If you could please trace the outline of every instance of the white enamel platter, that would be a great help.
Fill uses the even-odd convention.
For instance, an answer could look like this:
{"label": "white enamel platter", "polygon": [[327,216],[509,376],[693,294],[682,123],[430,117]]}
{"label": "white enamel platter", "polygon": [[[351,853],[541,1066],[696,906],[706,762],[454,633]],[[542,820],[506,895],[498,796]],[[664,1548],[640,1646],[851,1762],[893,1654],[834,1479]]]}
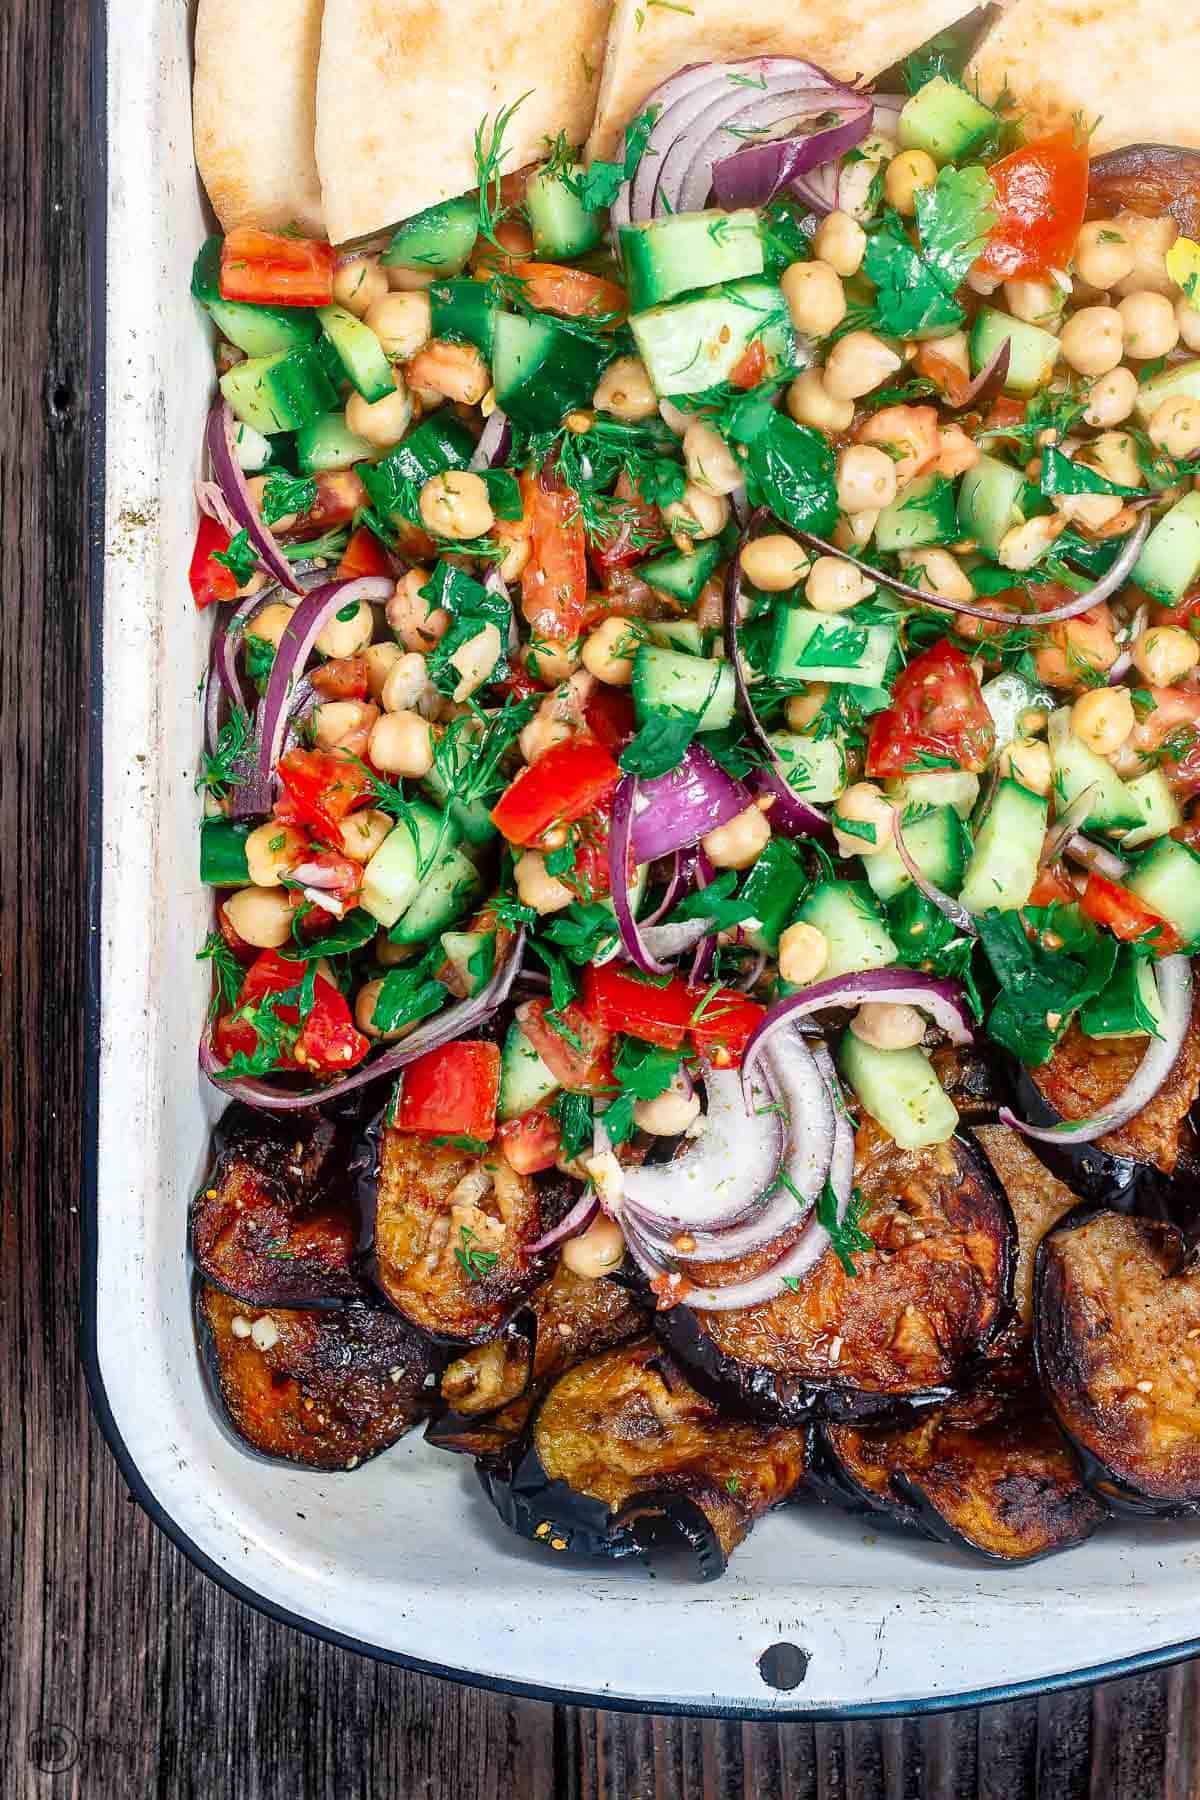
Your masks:
{"label": "white enamel platter", "polygon": [[[195,1046],[208,995],[207,971],[193,961],[209,907],[196,875],[194,774],[209,622],[193,613],[184,576],[194,524],[193,486],[212,374],[208,346],[188,294],[190,266],[205,227],[189,139],[189,8],[178,0],[114,0],[108,11],[107,70],[96,64],[97,104],[108,81],[107,275],[96,299],[107,326],[102,543],[102,665],[94,690],[102,715],[102,779],[94,823],[93,882],[99,898],[87,1250],[84,1348],[97,1414],[137,1496],[172,1539],[215,1579],[264,1611],[345,1645],[468,1681],[604,1705],[772,1716],[865,1714],[986,1700],[1149,1666],[1196,1650],[1200,1529],[1170,1524],[1111,1527],[1080,1549],[1025,1570],[1000,1569],[939,1549],[865,1533],[861,1524],[806,1506],[774,1514],[736,1555],[726,1578],[708,1587],[631,1566],[570,1564],[511,1538],[493,1518],[467,1465],[411,1439],[357,1472],[331,1477],[272,1465],[240,1452],[209,1407],[195,1361],[184,1245],[186,1207],[202,1169],[215,1100],[196,1071]],[[778,1641],[807,1653],[807,1675],[787,1692],[766,1684],[758,1658]]]}

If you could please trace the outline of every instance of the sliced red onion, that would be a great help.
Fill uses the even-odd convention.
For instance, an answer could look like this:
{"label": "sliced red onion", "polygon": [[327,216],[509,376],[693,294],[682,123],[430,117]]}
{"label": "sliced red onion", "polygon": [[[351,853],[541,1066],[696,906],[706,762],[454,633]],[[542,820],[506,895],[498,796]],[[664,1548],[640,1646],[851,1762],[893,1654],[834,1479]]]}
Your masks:
{"label": "sliced red onion", "polygon": [[751,992],[763,975],[767,964],[767,952],[759,950],[749,967],[733,984],[739,991]]}
{"label": "sliced red onion", "polygon": [[960,411],[982,400],[990,398],[1002,389],[1007,379],[1011,357],[1011,339],[1006,338],[966,387],[958,391],[956,398],[944,397],[951,409]]}
{"label": "sliced red onion", "polygon": [[198,506],[202,513],[216,521],[232,540],[241,528],[228,503],[220,486],[214,480],[194,483],[194,491]]}
{"label": "sliced red onion", "polygon": [[608,846],[608,860],[610,896],[622,944],[627,956],[644,974],[657,975],[669,974],[669,967],[649,950],[641,935],[630,898],[628,880],[632,815],[639,783],[635,776],[624,775],[614,792]]}
{"label": "sliced red onion", "polygon": [[782,1028],[830,1007],[851,1008],[881,1001],[912,1006],[928,1014],[953,1043],[963,1045],[973,1042],[974,1032],[971,1013],[963,986],[955,980],[927,975],[907,969],[891,968],[827,978],[776,1002],[754,1030],[743,1054],[742,1081],[749,1081],[754,1066],[771,1037]]}
{"label": "sliced red onion", "polygon": [[476,472],[502,465],[506,459],[511,443],[511,428],[508,416],[497,406],[488,417],[468,465],[469,469]]}
{"label": "sliced red onion", "polygon": [[730,150],[745,142],[740,133],[752,133],[765,141],[775,129],[783,128],[806,116],[831,110],[836,98],[840,111],[851,107],[866,126],[869,111],[850,89],[851,98],[841,102],[839,92],[805,84],[761,95],[747,105],[745,89],[739,101],[716,100],[696,121],[692,133],[674,145],[664,160],[659,192],[670,194],[678,182],[679,211],[691,212],[704,208],[713,190],[716,166]]}
{"label": "sliced red onion", "polygon": [[1076,833],[1089,814],[1095,791],[1095,784],[1090,784],[1068,805],[1056,819],[1054,825],[1046,834],[1039,860],[1039,869],[1043,870],[1057,860],[1069,841]]}
{"label": "sliced red onion", "polygon": [[772,1085],[787,1114],[786,1143],[783,1171],[791,1190],[811,1207],[822,1191],[831,1165],[834,1142],[834,1111],[829,1094],[811,1050],[796,1031],[776,1035],[767,1048],[766,1059]]}
{"label": "sliced red onion", "polygon": [[246,707],[245,693],[238,667],[238,660],[249,625],[258,612],[273,596],[276,590],[274,586],[242,600],[229,618],[214,652],[222,685],[231,702],[242,709]]}
{"label": "sliced red onion", "polygon": [[1107,685],[1114,686],[1119,683],[1132,665],[1132,645],[1145,625],[1148,614],[1148,607],[1143,603],[1136,610],[1123,636],[1126,645],[1109,670],[1107,676]]}
{"label": "sliced red onion", "polygon": [[622,1221],[630,1217],[635,1228],[668,1264],[733,1262],[762,1250],[799,1224],[804,1216],[802,1207],[786,1188],[780,1186],[766,1197],[758,1211],[741,1224],[723,1231],[689,1230],[673,1233],[655,1217],[631,1205],[622,1212]]}
{"label": "sliced red onion", "polygon": [[714,962],[717,941],[715,935],[709,934],[702,937],[697,947],[688,979],[690,986],[697,987],[705,985],[710,979]]}
{"label": "sliced red onion", "polygon": [[643,924],[643,928],[655,925],[675,904],[686,884],[685,866],[683,856],[678,849],[672,852],[672,870],[663,896],[651,913],[647,914]]}
{"label": "sliced red onion", "polygon": [[219,398],[210,410],[206,430],[206,445],[214,476],[240,529],[245,529],[250,541],[267,572],[284,587],[298,594],[301,589],[291,565],[281,552],[272,532],[264,523],[250,495],[245,476],[236,458],[233,415],[227,402]]}
{"label": "sliced red onion", "polygon": [[[786,186],[799,177],[846,154],[868,135],[872,121],[872,105],[868,96],[855,94],[853,99],[840,101],[836,108],[830,106],[827,95],[810,100],[807,118],[802,113],[785,136],[750,144],[715,162],[712,185],[719,203],[727,209],[767,204]],[[823,115],[830,115],[828,124],[813,124]]]}
{"label": "sliced red onion", "polygon": [[624,1196],[641,1211],[651,1214],[675,1231],[738,1224],[757,1206],[778,1172],[783,1148],[782,1124],[765,1083],[750,1088],[750,1099],[744,1099],[741,1079],[737,1070],[718,1070],[706,1064],[704,1078],[707,1096],[706,1119],[702,1135],[688,1141],[687,1149],[669,1163],[630,1168],[624,1171]]}
{"label": "sliced red onion", "polygon": [[420,1024],[402,1041],[349,1076],[320,1087],[299,1091],[284,1091],[271,1087],[266,1081],[244,1077],[222,1079],[223,1068],[212,1044],[211,1026],[206,1028],[199,1047],[200,1068],[222,1093],[260,1109],[272,1111],[300,1111],[319,1105],[398,1071],[427,1052],[464,1037],[484,1024],[508,997],[520,969],[525,935],[523,926],[516,931],[507,959],[497,967],[487,985],[475,996],[462,1001]]}
{"label": "sliced red onion", "polygon": [[1132,1079],[1112,1101],[1091,1117],[1076,1121],[1063,1120],[1052,1126],[1040,1127],[1023,1122],[1009,1108],[1000,1109],[999,1120],[1030,1137],[1052,1143],[1089,1143],[1124,1126],[1147,1106],[1168,1079],[1182,1049],[1191,1019],[1193,981],[1189,957],[1181,954],[1165,957],[1154,966],[1163,1016],[1161,1038],[1151,1038],[1146,1052]]}
{"label": "sliced red onion", "polygon": [[712,930],[713,920],[708,916],[669,924],[640,927],[640,935],[651,957],[672,959],[692,949]]}
{"label": "sliced red onion", "polygon": [[927,878],[911,854],[904,840],[900,813],[901,809],[897,808],[893,820],[893,836],[897,854],[914,884],[925,898],[949,921],[959,930],[972,937],[978,937],[978,930],[973,917],[967,908]]}
{"label": "sliced red onion", "polygon": [[640,864],[698,844],[701,838],[746,809],[752,799],[746,788],[727,774],[707,751],[694,742],[686,751],[679,765],[664,776],[638,780],[633,801],[631,841],[634,860]]}
{"label": "sliced red onion", "polygon": [[1095,843],[1076,832],[1068,838],[1065,845],[1065,853],[1073,861],[1115,882],[1123,881],[1130,867],[1127,861],[1106,847]]}
{"label": "sliced red onion", "polygon": [[600,1211],[600,1204],[594,1189],[588,1186],[560,1223],[524,1249],[524,1254],[529,1256],[543,1251],[581,1234],[589,1228]]}
{"label": "sliced red onion", "polygon": [[[820,214],[827,214],[837,209],[839,204],[839,182],[845,158],[840,158],[800,176],[792,185],[792,191],[801,202]],[[899,114],[905,103],[905,96],[871,95],[872,107],[870,134],[893,138],[897,135]]]}

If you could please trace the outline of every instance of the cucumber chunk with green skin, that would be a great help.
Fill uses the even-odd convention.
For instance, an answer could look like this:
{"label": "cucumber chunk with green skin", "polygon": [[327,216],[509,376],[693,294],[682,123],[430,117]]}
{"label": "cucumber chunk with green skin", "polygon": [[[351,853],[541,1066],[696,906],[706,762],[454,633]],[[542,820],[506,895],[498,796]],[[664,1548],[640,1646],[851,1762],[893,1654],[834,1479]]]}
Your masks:
{"label": "cucumber chunk with green skin", "polygon": [[1090,789],[1091,797],[1087,814],[1079,823],[1079,829],[1119,834],[1136,828],[1143,822],[1139,806],[1108,762],[1090,749],[1071,729],[1071,708],[1063,707],[1051,715],[1047,733],[1053,766],[1057,811],[1064,811]]}
{"label": "cucumber chunk with green skin", "polygon": [[571,258],[583,255],[599,243],[602,231],[602,214],[585,207],[562,175],[577,176],[581,171],[581,164],[561,174],[553,174],[543,167],[527,181],[524,200],[535,252],[540,257]]}
{"label": "cucumber chunk with green skin", "polygon": [[481,890],[482,879],[476,867],[462,850],[452,845],[444,849],[422,880],[417,894],[389,935],[392,942],[400,944],[420,944],[438,935],[459,920],[468,911]]}
{"label": "cucumber chunk with green skin", "polygon": [[428,291],[431,311],[431,335],[434,339],[473,344],[490,363],[493,353],[496,317],[499,309],[489,295],[488,284],[464,277],[434,284]]}
{"label": "cucumber chunk with green skin", "polygon": [[412,904],[435,861],[446,846],[453,843],[457,834],[451,822],[433,808],[419,801],[410,801],[406,818],[394,828],[365,866],[360,904],[384,928],[390,930]]}
{"label": "cucumber chunk with green skin", "polygon": [[[891,503],[880,512],[874,535],[875,547],[880,551],[892,553],[955,542],[960,536],[953,484],[944,476],[933,474],[916,478],[905,486]],[[920,569],[916,568],[905,572],[906,579],[920,586]]]}
{"label": "cucumber chunk with green skin", "polygon": [[631,310],[639,312],[688,292],[763,273],[764,257],[758,214],[752,207],[728,213],[719,209],[670,215],[621,227],[620,246]]}
{"label": "cucumber chunk with green skin", "polygon": [[644,621],[644,626],[651,642],[699,657],[707,656],[711,648],[712,633],[693,620],[673,620]]}
{"label": "cucumber chunk with green skin", "polygon": [[296,430],[309,420],[336,408],[338,396],[325,371],[317,347],[313,343],[240,362],[220,378],[219,386],[235,417],[263,434]]}
{"label": "cucumber chunk with green skin", "polygon": [[1164,400],[1178,396],[1200,399],[1200,359],[1195,359],[1164,370],[1139,385],[1134,405],[1135,417],[1145,427]]}
{"label": "cucumber chunk with green skin", "polygon": [[[957,813],[950,806],[943,806],[905,827],[901,813],[901,826],[905,847],[924,876],[935,885],[952,894],[957,892],[963,878],[965,863],[964,833]],[[890,901],[914,883],[894,844],[890,843],[878,851],[863,857],[866,876],[871,889],[881,901]]]}
{"label": "cucumber chunk with green skin", "polygon": [[958,1111],[942,1087],[926,1054],[919,1048],[884,1050],[865,1044],[851,1031],[844,1033],[838,1052],[839,1067],[864,1108],[902,1149],[914,1150],[950,1141],[958,1127]]}
{"label": "cucumber chunk with green skin", "polygon": [[1166,836],[1182,823],[1182,813],[1166,777],[1160,769],[1153,769],[1126,782],[1126,792],[1142,814],[1143,823],[1123,836],[1122,849],[1127,850],[1141,847],[1159,837]]}
{"label": "cucumber chunk with green skin", "polygon": [[342,369],[358,393],[370,404],[395,392],[392,370],[379,338],[369,326],[341,306],[333,305],[316,309],[322,330],[336,353]]}
{"label": "cucumber chunk with green skin", "polygon": [[783,731],[770,734],[770,741],[779,758],[781,772],[789,787],[805,800],[817,805],[830,804],[844,789],[847,783],[845,756],[842,746],[834,737],[818,739]]}
{"label": "cucumber chunk with green skin", "polygon": [[1117,1038],[1135,1035],[1162,1036],[1163,1012],[1152,959],[1138,953],[1133,944],[1120,944],[1114,973],[1104,992],[1088,1000],[1080,1011],[1079,1022],[1084,1034],[1096,1038]]}
{"label": "cucumber chunk with green skin", "polygon": [[219,887],[236,887],[248,884],[250,880],[245,844],[252,827],[247,823],[215,818],[202,820],[200,834],[200,879],[202,883]]}
{"label": "cucumber chunk with green skin", "polygon": [[926,83],[906,101],[899,115],[897,133],[901,149],[924,149],[938,165],[965,160],[992,132],[997,124],[997,115],[959,84],[939,75]]}
{"label": "cucumber chunk with green skin", "polygon": [[1004,386],[1006,391],[1023,395],[1032,395],[1048,383],[1061,353],[1061,342],[1053,333],[992,308],[984,307],[978,313],[970,335],[969,345],[972,373],[977,374],[987,365],[1006,340],[1010,347],[1010,359]]}
{"label": "cucumber chunk with green skin", "polygon": [[732,722],[736,701],[736,690],[732,667],[728,662],[700,657],[643,643],[633,658],[632,691],[638,723],[643,724],[655,712],[676,717],[699,717],[697,731],[722,730]]}
{"label": "cucumber chunk with green skin", "polygon": [[517,427],[530,432],[556,428],[566,413],[590,404],[601,372],[613,354],[611,349],[567,331],[547,318],[501,313],[496,317],[493,357],[493,375],[497,403]]}
{"label": "cucumber chunk with green skin", "polygon": [[896,646],[896,628],[883,622],[862,626],[845,616],[831,616],[805,607],[784,605],[776,607],[772,642],[769,657],[769,673],[779,678],[821,681],[876,688],[884,686],[887,670]]}
{"label": "cucumber chunk with green skin", "polygon": [[1200,491],[1187,494],[1173,506],[1152,530],[1144,545],[1130,580],[1152,598],[1167,604],[1174,604],[1194,585],[1200,573]]}
{"label": "cucumber chunk with green skin", "polygon": [[296,458],[298,467],[303,473],[312,474],[327,470],[351,468],[375,454],[375,446],[349,430],[343,412],[337,411],[323,414],[299,428],[295,435]]}
{"label": "cucumber chunk with green skin", "polygon": [[978,799],[980,787],[979,778],[967,770],[927,770],[913,773],[887,783],[886,792],[901,807],[952,807],[962,820],[969,819]]}
{"label": "cucumber chunk with green skin", "polygon": [[966,869],[959,898],[972,913],[1016,910],[1027,903],[1038,878],[1039,865],[1048,819],[1048,801],[1012,779],[1001,780],[994,799],[979,831]]}
{"label": "cucumber chunk with green skin", "polygon": [[458,274],[465,266],[476,243],[479,229],[479,206],[473,198],[458,197],[425,209],[400,225],[380,259],[384,267],[403,267],[415,272],[442,276]]}
{"label": "cucumber chunk with green skin", "polygon": [[898,960],[897,947],[888,930],[882,913],[865,883],[831,880],[816,885],[797,911],[796,920],[820,930],[827,942],[828,957],[819,977],[824,980],[850,973],[858,973],[893,966]]}
{"label": "cucumber chunk with green skin", "polygon": [[1051,712],[1056,704],[1052,695],[1015,671],[1009,670],[982,685],[981,694],[995,727],[997,752],[1022,734],[1019,723],[1023,714],[1032,710]]}
{"label": "cucumber chunk with green skin", "polygon": [[906,962],[912,963],[932,957],[947,946],[958,934],[956,926],[913,884],[899,892],[886,906],[888,928]]}
{"label": "cucumber chunk with green skin", "polygon": [[451,794],[439,770],[434,766],[419,784],[435,803],[447,811],[466,843],[477,848],[490,843],[497,835],[497,829],[491,818],[488,805],[480,800],[464,803]]}
{"label": "cucumber chunk with green skin", "polygon": [[475,439],[465,424],[447,409],[441,409],[423,421],[393,450],[374,464],[366,462],[359,466],[359,473],[372,505],[385,520],[394,522],[410,516],[404,509],[428,479],[447,470],[466,468],[474,451]]}
{"label": "cucumber chunk with green skin", "polygon": [[197,256],[193,271],[192,294],[205,307],[222,336],[250,357],[260,357],[292,349],[310,342],[316,337],[317,324],[310,309],[273,307],[223,300],[220,295],[219,278],[222,238],[216,235],[208,239]]}
{"label": "cucumber chunk with green skin", "polygon": [[964,474],[960,486],[958,502],[958,521],[961,537],[975,539],[981,548],[995,555],[1006,532],[1025,521],[1022,501],[1025,479],[1023,472],[985,454],[975,466]]}
{"label": "cucumber chunk with green skin", "polygon": [[718,539],[700,541],[689,553],[667,552],[638,566],[637,576],[653,587],[688,604],[695,602],[721,559],[721,545]]}
{"label": "cucumber chunk with green skin", "polygon": [[781,290],[772,282],[751,278],[631,315],[629,325],[656,392],[662,397],[701,392],[726,380],[753,344],[760,341],[766,360],[762,379],[769,379],[785,368],[808,366],[812,353],[800,349]]}
{"label": "cucumber chunk with green skin", "polygon": [[518,1022],[514,1020],[508,1031],[502,1051],[498,1107],[498,1117],[505,1121],[516,1118],[541,1105],[557,1092],[560,1084],[544,1062]]}
{"label": "cucumber chunk with green skin", "polygon": [[474,971],[471,967],[472,962],[492,934],[481,932],[444,931],[439,938],[447,960],[453,965],[467,997],[471,997],[485,985],[488,977],[485,970]]}
{"label": "cucumber chunk with green skin", "polygon": [[1128,888],[1174,927],[1186,949],[1191,950],[1200,942],[1200,856],[1175,839],[1167,837],[1157,841],[1140,858],[1125,884]]}
{"label": "cucumber chunk with green skin", "polygon": [[740,926],[751,946],[757,950],[772,953],[776,950],[781,932],[807,883],[807,876],[792,845],[784,838],[772,837],[746,877],[739,891],[739,902],[752,909]]}

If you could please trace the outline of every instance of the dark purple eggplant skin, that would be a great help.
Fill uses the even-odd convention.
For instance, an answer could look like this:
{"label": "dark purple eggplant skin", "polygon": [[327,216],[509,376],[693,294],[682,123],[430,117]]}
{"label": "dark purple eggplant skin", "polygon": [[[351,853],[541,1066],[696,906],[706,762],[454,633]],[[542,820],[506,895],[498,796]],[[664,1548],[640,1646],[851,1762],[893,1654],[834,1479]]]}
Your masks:
{"label": "dark purple eggplant skin", "polygon": [[1200,234],[1200,152],[1194,149],[1155,143],[1140,143],[1106,153],[1090,162],[1088,218],[1110,218],[1122,207],[1150,218],[1167,214],[1176,220],[1182,234],[1195,240]]}

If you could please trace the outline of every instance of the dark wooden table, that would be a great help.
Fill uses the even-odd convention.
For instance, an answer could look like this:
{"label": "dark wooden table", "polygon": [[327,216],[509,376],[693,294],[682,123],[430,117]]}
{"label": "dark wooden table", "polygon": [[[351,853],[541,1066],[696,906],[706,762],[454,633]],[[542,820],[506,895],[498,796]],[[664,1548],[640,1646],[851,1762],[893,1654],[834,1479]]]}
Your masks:
{"label": "dark wooden table", "polygon": [[1200,1675],[1194,1665],[1054,1697],[918,1720],[780,1727],[637,1717],[510,1700],[370,1663],[265,1621],[199,1576],[134,1506],[90,1417],[76,1355],[85,957],[89,930],[84,876],[88,737],[87,476],[92,396],[101,374],[100,322],[89,305],[88,186],[101,166],[90,81],[86,0],[9,0],[0,15],[0,497],[5,549],[0,645],[0,970],[0,1137],[3,1328],[0,1332],[0,1489],[7,1527],[0,1566],[0,1795],[137,1799],[276,1800],[279,1795],[388,1796],[390,1800],[539,1800],[551,1796],[652,1800],[772,1800],[1016,1799],[1177,1800],[1200,1795]]}

